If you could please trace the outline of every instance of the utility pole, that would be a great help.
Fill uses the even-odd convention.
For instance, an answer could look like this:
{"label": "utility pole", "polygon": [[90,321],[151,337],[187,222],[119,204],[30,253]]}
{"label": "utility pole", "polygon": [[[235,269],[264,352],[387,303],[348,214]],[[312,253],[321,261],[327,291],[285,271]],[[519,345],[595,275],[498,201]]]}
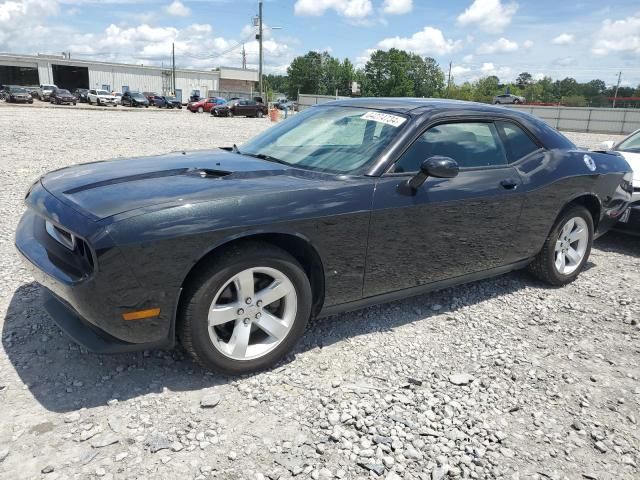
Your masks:
{"label": "utility pole", "polygon": [[175,61],[175,43],[172,43],[172,94],[175,95],[176,89],[176,82]]}
{"label": "utility pole", "polygon": [[613,104],[613,108],[615,108],[618,94],[619,87],[621,82],[621,72],[619,72],[617,83],[614,95]]}
{"label": "utility pole", "polygon": [[259,44],[259,85],[260,95],[264,102],[263,81],[263,3],[261,0],[259,4],[258,26],[259,30],[258,36]]}
{"label": "utility pole", "polygon": [[242,68],[245,69],[247,68],[246,59],[246,54],[245,45],[243,42],[242,55]]}
{"label": "utility pole", "polygon": [[451,81],[451,75],[452,63],[450,60],[449,67],[448,75],[447,88],[447,98],[449,98],[450,87]]}

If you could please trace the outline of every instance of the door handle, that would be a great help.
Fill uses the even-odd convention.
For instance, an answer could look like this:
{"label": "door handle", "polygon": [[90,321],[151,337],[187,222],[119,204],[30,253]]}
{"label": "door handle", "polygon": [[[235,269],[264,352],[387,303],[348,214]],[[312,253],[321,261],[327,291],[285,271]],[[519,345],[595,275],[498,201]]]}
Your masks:
{"label": "door handle", "polygon": [[500,182],[500,184],[504,189],[509,190],[514,190],[517,188],[518,184],[517,180],[511,179],[505,179]]}

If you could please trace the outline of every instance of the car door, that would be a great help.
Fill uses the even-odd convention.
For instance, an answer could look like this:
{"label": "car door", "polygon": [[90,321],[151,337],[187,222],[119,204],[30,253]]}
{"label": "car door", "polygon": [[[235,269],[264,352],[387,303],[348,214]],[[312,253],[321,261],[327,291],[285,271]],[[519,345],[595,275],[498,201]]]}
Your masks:
{"label": "car door", "polygon": [[[400,157],[388,173],[381,176],[377,184],[372,204],[371,225],[368,245],[364,291],[366,297],[423,285],[502,266],[517,261],[517,252],[512,248],[524,198],[521,192],[521,180],[515,168],[508,164],[505,148],[494,123],[478,119],[461,120],[457,119],[432,125],[423,132]],[[459,174],[451,179],[429,178],[414,192],[404,187],[408,179],[414,176],[423,160],[433,156],[446,156],[455,160],[460,168]]]}

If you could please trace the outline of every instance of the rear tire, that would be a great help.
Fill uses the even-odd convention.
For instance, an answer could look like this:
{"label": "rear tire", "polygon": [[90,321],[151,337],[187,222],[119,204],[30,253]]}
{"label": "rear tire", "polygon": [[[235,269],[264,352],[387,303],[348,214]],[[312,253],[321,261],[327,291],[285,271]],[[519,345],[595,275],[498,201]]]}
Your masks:
{"label": "rear tire", "polygon": [[[238,244],[212,258],[202,265],[186,287],[179,320],[178,332],[181,343],[194,359],[206,369],[232,375],[239,375],[264,369],[272,366],[292,349],[302,335],[311,313],[312,295],[309,280],[299,263],[285,251],[269,244],[260,242]],[[218,315],[224,315],[220,323]],[[209,326],[210,320],[216,326]],[[270,328],[273,334],[267,332]]]}
{"label": "rear tire", "polygon": [[529,266],[529,271],[540,280],[555,286],[565,285],[575,280],[582,270],[589,257],[594,238],[594,225],[592,215],[584,206],[574,205],[562,212],[554,225],[541,250]]}

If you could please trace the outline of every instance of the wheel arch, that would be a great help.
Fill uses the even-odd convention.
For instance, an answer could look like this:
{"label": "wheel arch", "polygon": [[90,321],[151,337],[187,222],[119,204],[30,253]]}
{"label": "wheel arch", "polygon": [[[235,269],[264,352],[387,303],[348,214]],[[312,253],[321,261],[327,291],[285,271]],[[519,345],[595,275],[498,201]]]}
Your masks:
{"label": "wheel arch", "polygon": [[575,195],[569,199],[556,217],[556,220],[565,211],[569,208],[575,205],[580,205],[585,207],[591,214],[594,226],[594,232],[597,232],[602,210],[602,203],[599,197],[594,193],[586,192]]}
{"label": "wheel arch", "polygon": [[[227,249],[248,242],[259,242],[268,243],[284,250],[295,258],[302,266],[310,282],[313,296],[312,315],[317,315],[323,307],[325,292],[325,279],[323,263],[317,250],[310,240],[305,236],[297,233],[277,232],[252,232],[234,236],[217,243],[199,257],[194,263],[184,277],[180,291],[182,292],[189,283],[196,275],[199,269],[208,261],[221,254]],[[181,304],[184,300],[184,295],[179,295],[177,312],[181,312]],[[175,317],[175,322],[179,322],[179,314]]]}

